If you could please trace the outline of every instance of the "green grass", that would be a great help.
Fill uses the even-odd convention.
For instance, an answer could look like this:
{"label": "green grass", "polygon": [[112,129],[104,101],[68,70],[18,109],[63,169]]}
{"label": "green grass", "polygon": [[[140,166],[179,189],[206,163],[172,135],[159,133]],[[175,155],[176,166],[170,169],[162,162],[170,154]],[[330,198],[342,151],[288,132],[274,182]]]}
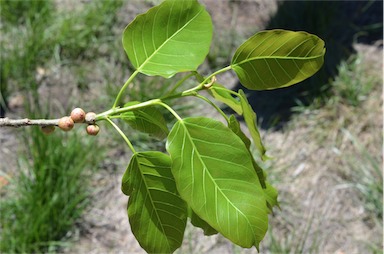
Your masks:
{"label": "green grass", "polygon": [[1,12],[1,21],[8,25],[17,25],[24,24],[28,22],[34,22],[38,20],[44,19],[46,22],[52,18],[53,2],[49,0],[36,0],[32,1],[12,0],[0,0]]}
{"label": "green grass", "polygon": [[23,89],[30,89],[27,85],[29,81],[34,79],[35,71],[38,66],[44,66],[52,60],[61,64],[74,64],[76,59],[93,58],[95,54],[103,43],[108,43],[114,40],[113,33],[111,28],[115,21],[116,17],[115,13],[121,6],[123,2],[110,0],[106,1],[97,1],[87,4],[82,9],[71,12],[66,12],[60,13],[52,7],[54,2],[50,0],[44,1],[7,1],[3,0],[0,2],[2,11],[2,20],[7,24],[2,27],[1,54],[2,69],[5,68],[1,73],[1,96],[6,102],[6,96],[10,93],[6,88],[10,89],[12,83],[12,91]]}
{"label": "green grass", "polygon": [[2,21],[4,24],[1,28],[2,37],[0,41],[0,52],[2,69],[0,78],[1,94],[3,108],[6,108],[7,97],[11,92],[25,87],[34,77],[33,72],[38,64],[45,60],[46,50],[42,34],[44,27],[49,24],[53,13],[53,6],[51,1],[8,1],[2,0],[0,3]]}
{"label": "green grass", "polygon": [[45,35],[48,42],[58,53],[59,57],[64,61],[67,59],[75,59],[94,58],[95,53],[98,53],[98,48],[104,43],[110,43],[115,39],[113,36],[112,26],[116,21],[116,12],[122,5],[123,1],[108,0],[106,1],[94,1],[86,5],[77,13],[67,13],[60,19],[50,26],[45,29]]}
{"label": "green grass", "polygon": [[[0,201],[0,222],[1,226],[0,253],[30,253],[57,252],[66,242],[66,236],[79,219],[90,200],[89,181],[103,152],[97,144],[83,132],[62,133],[58,130],[50,136],[46,136],[37,128],[32,127],[25,130],[22,140],[24,149],[19,154],[19,167],[6,190],[6,197]],[[48,68],[54,62],[64,65],[71,65],[77,61],[91,58],[98,50],[99,45],[113,40],[111,27],[115,21],[115,12],[121,5],[122,1],[96,1],[73,13],[59,13],[53,7],[53,1],[7,1],[0,1],[2,12],[2,35],[0,48],[2,65],[1,72],[0,105],[5,108],[8,95],[16,91],[26,93],[29,99],[25,101],[25,117],[49,117],[50,100],[47,105],[41,105],[38,89],[40,85],[35,79],[36,67]]]}
{"label": "green grass", "polygon": [[[10,93],[9,89],[14,86],[14,83],[10,83],[10,79],[17,77],[22,81],[21,84],[25,83],[26,78],[35,67],[35,61],[37,57],[37,48],[42,47],[41,37],[40,33],[34,34],[34,29],[30,29],[34,26],[40,27],[51,22],[53,11],[53,2],[44,0],[28,1],[0,0],[0,5],[2,28],[1,26],[2,39],[0,39],[0,57],[1,61],[0,84],[0,111],[3,115],[7,107],[8,97]],[[28,52],[27,56],[24,52]]]}
{"label": "green grass", "polygon": [[366,75],[366,71],[361,64],[362,58],[358,55],[352,55],[348,60],[341,62],[338,68],[339,75],[336,78],[331,84],[334,95],[332,96],[335,98],[341,99],[343,103],[356,107],[360,105],[364,101],[368,98],[367,97],[374,87],[374,86],[377,81],[377,77],[373,77]]}
{"label": "green grass", "polygon": [[29,155],[19,159],[19,176],[12,180],[8,190],[9,196],[0,202],[0,220],[2,227],[0,249],[3,253],[37,253],[56,250],[62,243],[61,241],[72,228],[74,224],[80,217],[84,209],[90,202],[88,189],[91,172],[94,172],[102,151],[97,144],[88,137],[74,133],[67,135],[57,132],[47,137],[37,128],[31,128],[24,133],[24,146]]}

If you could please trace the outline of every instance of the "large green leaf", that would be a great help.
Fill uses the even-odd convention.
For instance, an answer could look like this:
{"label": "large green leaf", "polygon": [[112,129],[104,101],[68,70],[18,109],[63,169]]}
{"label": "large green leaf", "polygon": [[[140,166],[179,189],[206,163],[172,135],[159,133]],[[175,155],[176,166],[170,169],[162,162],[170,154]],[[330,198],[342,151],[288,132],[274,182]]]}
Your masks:
{"label": "large green leaf", "polygon": [[177,188],[181,196],[199,217],[223,235],[236,244],[248,248],[259,245],[266,232],[268,223],[268,210],[262,188],[255,172],[249,152],[240,138],[221,122],[207,118],[198,117],[179,120],[173,127],[168,137],[167,148],[172,160],[172,172],[175,178]]}
{"label": "large green leaf", "polygon": [[255,146],[257,149],[262,159],[266,159],[267,158],[265,154],[266,150],[263,144],[262,143],[259,131],[257,125],[257,118],[256,114],[249,103],[247,98],[243,91],[240,89],[238,94],[239,94],[241,104],[243,111],[243,116]]}
{"label": "large green leaf", "polygon": [[[160,139],[164,139],[168,135],[169,131],[165,120],[161,112],[154,107],[149,107],[138,109],[121,114],[121,118],[127,122],[131,127],[142,132],[147,133],[151,135]],[[126,106],[133,105],[139,102],[131,102],[124,105]]]}
{"label": "large green leaf", "polygon": [[325,54],[324,41],[314,35],[304,32],[297,32],[282,30],[270,30],[260,32],[251,37],[239,47],[232,58],[231,67],[236,73],[242,84],[249,89],[256,90],[266,90],[289,86],[302,81],[311,76],[319,70],[323,63]]}
{"label": "large green leaf", "polygon": [[195,0],[167,0],[159,5],[152,8],[145,13],[136,17],[125,29],[123,35],[123,46],[129,58],[133,65],[138,71],[147,75],[159,75],[168,78],[179,72],[196,70],[198,66],[202,63],[208,53],[212,37],[212,25],[211,18],[207,11]]}
{"label": "large green leaf", "polygon": [[[178,194],[173,176],[170,169],[171,163],[169,156],[159,152],[143,152],[134,154],[126,172],[131,175],[129,180],[122,189],[129,189],[130,196],[128,204],[128,215],[132,231],[142,248],[151,253],[171,253],[181,246],[187,219],[187,207],[185,203]],[[130,187],[126,186],[129,182]]]}

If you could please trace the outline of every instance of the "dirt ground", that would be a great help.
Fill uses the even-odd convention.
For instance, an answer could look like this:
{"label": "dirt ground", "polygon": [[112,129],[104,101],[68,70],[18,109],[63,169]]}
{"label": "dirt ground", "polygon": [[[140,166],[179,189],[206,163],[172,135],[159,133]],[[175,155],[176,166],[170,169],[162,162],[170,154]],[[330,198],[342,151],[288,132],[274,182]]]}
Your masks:
{"label": "dirt ground", "polygon": [[[374,154],[381,154],[382,144],[382,88],[380,84],[359,109],[359,116],[364,115],[363,119],[356,118],[346,107],[338,109],[338,121],[330,121],[329,126],[326,120],[335,116],[329,116],[326,111],[321,110],[295,117],[284,129],[277,131],[261,131],[269,154],[275,158],[270,167],[277,169],[273,173],[276,179],[272,179],[279,192],[280,209],[270,219],[271,231],[276,238],[299,238],[304,234],[308,234],[303,253],[307,253],[317,247],[318,253],[368,253],[364,243],[371,241],[380,242],[382,238],[382,228],[368,219],[362,202],[358,197],[355,190],[348,185],[339,170],[343,163],[341,155],[349,152],[353,147],[346,133],[340,129],[347,127],[347,131],[359,137],[363,146]],[[85,214],[74,230],[67,234],[73,244],[64,250],[65,253],[87,253],[91,254],[118,253],[144,253],[131,232],[126,212],[127,198],[120,190],[121,178],[129,161],[130,155],[127,149],[120,147],[114,150],[109,151],[93,181],[93,205]],[[264,0],[246,1],[234,8],[226,1],[203,0],[212,15],[216,30],[232,28],[247,36],[253,26],[256,30],[265,27],[269,17],[277,8],[276,1]],[[188,227],[182,247],[176,253],[257,253],[256,249],[243,249],[236,247],[219,235],[208,237],[204,236],[201,230]],[[7,129],[0,129],[0,150],[1,172],[10,173],[17,165],[17,140],[15,131]],[[382,45],[369,45],[357,44],[354,48],[362,55],[363,63],[374,75],[382,76],[383,62]],[[136,6],[126,5],[120,12],[120,25],[146,9],[149,2],[157,1],[135,1]],[[317,133],[319,129],[311,118],[324,118],[323,133]],[[261,253],[271,253],[267,243],[261,245]],[[231,81],[226,85],[235,86],[236,81],[231,75],[225,78]],[[67,74],[59,74],[54,70],[49,71],[57,74],[58,80]],[[60,88],[54,95],[60,101]],[[109,134],[102,134],[101,139],[107,139]],[[266,242],[270,242],[270,236],[266,235]],[[239,8],[242,14],[238,16]],[[61,4],[66,1],[57,1]]]}

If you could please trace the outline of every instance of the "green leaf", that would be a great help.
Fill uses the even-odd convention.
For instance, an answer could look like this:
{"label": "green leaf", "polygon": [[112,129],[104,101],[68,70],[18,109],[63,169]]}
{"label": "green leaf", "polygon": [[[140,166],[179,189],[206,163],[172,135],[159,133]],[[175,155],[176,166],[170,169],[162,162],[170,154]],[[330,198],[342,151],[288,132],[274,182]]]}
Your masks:
{"label": "green leaf", "polygon": [[[265,177],[263,169],[259,166],[255,159],[252,157],[252,160],[253,166],[257,175],[261,185],[263,189],[266,189]],[[250,151],[251,157],[252,155],[252,154]]]}
{"label": "green leaf", "polygon": [[218,233],[218,231],[211,227],[207,222],[202,219],[190,208],[189,209],[189,216],[191,220],[192,225],[196,227],[198,227],[202,229],[204,233],[204,235],[208,236],[213,235]]}
{"label": "green leaf", "polygon": [[279,205],[277,200],[278,194],[277,190],[266,181],[265,182],[266,186],[267,187],[263,188],[265,199],[266,197],[267,205],[268,207],[270,212],[272,212],[272,208]]}
{"label": "green leaf", "polygon": [[141,152],[133,155],[127,171],[130,175],[131,188],[128,206],[128,215],[132,231],[142,248],[150,253],[171,253],[181,246],[187,219],[187,207],[184,201],[180,197],[177,191],[174,179],[170,169],[171,163],[169,156],[159,152]]}
{"label": "green leaf", "polygon": [[316,36],[305,32],[297,32],[281,30],[271,30],[260,32],[251,37],[238,48],[232,59],[231,66],[237,75],[242,85],[252,90],[267,90],[290,86],[308,78],[317,72],[321,67],[324,61],[325,48],[323,40]]}
{"label": "green leaf", "polygon": [[181,196],[199,217],[235,244],[248,248],[259,245],[266,232],[268,224],[268,210],[262,188],[252,164],[250,155],[242,140],[221,122],[208,118],[198,117],[180,120],[174,125],[167,139],[167,148],[172,160],[172,172],[175,178],[177,188]]}
{"label": "green leaf", "polygon": [[241,129],[239,121],[237,121],[236,117],[233,115],[231,115],[229,119],[228,127],[238,136],[239,136],[246,146],[249,151],[251,143],[250,139],[244,134],[244,133]]}
{"label": "green leaf", "polygon": [[277,205],[278,205],[277,198],[278,194],[277,190],[266,181],[266,177],[264,171],[255,160],[250,150],[251,141],[249,139],[243,132],[240,127],[240,123],[237,120],[234,115],[231,115],[229,119],[230,120],[228,125],[231,130],[238,136],[239,136],[246,146],[252,159],[252,163],[259,180],[261,186],[262,186],[267,203],[267,206],[270,212],[272,212],[272,208]]}
{"label": "green leaf", "polygon": [[132,158],[122,178],[122,182],[121,189],[124,194],[128,196],[132,194],[133,188],[131,180],[132,169],[138,167],[137,162],[138,161]]}
{"label": "green leaf", "polygon": [[225,104],[235,111],[237,114],[242,115],[242,108],[239,101],[231,95],[230,91],[226,88],[220,84],[214,83],[209,89],[208,91],[211,95],[212,97],[221,102]]}
{"label": "green leaf", "polygon": [[195,0],[167,0],[160,4],[150,9],[145,13],[136,17],[125,29],[123,35],[123,46],[133,66],[140,72],[147,75],[159,75],[168,78],[179,72],[191,71],[196,70],[199,65],[203,62],[208,53],[212,37],[212,23],[211,18],[207,11]]}
{"label": "green leaf", "polygon": [[259,179],[259,181],[263,189],[267,188],[266,187],[265,179],[263,170],[262,169],[257,163],[253,157],[252,153],[250,149],[251,145],[251,141],[250,140],[244,133],[240,128],[240,124],[237,120],[234,115],[231,115],[229,119],[229,123],[228,125],[231,130],[238,136],[239,136],[246,146],[247,149],[252,159],[253,168],[254,168],[257,175]]}
{"label": "green leaf", "polygon": [[[164,139],[168,135],[169,131],[165,120],[161,112],[154,107],[149,106],[149,107],[138,109],[121,114],[121,118],[129,124],[132,128],[142,132],[147,133],[151,135],[160,139]],[[124,105],[127,106],[138,104],[138,102],[131,102]]]}
{"label": "green leaf", "polygon": [[262,143],[259,131],[257,125],[257,118],[256,114],[249,103],[247,98],[243,91],[240,89],[238,94],[239,94],[241,104],[243,111],[243,116],[252,138],[255,146],[257,149],[262,159],[264,160],[268,157],[265,154],[266,150],[263,144]]}

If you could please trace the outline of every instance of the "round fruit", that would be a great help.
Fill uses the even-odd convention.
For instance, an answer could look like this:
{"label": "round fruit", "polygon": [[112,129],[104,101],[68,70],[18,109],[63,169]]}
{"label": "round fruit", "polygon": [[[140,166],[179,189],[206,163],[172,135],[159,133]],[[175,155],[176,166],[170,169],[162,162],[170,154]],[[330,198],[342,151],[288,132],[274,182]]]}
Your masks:
{"label": "round fruit", "polygon": [[72,120],[76,123],[83,123],[85,119],[85,115],[86,115],[83,109],[79,108],[74,108],[76,109],[73,109],[70,116],[71,116]]}
{"label": "round fruit", "polygon": [[95,125],[88,125],[86,129],[86,130],[89,135],[96,136],[99,132],[100,129],[98,125],[94,124]]}
{"label": "round fruit", "polygon": [[52,133],[53,131],[54,133],[55,127],[56,126],[51,125],[49,126],[42,126],[41,129],[43,133],[48,135]]}
{"label": "round fruit", "polygon": [[96,119],[96,114],[93,112],[88,112],[85,116],[85,121],[88,123],[94,123]]}
{"label": "round fruit", "polygon": [[58,125],[60,129],[64,130],[62,131],[67,131],[71,130],[74,126],[74,122],[71,117],[66,116],[61,118],[60,117]]}

